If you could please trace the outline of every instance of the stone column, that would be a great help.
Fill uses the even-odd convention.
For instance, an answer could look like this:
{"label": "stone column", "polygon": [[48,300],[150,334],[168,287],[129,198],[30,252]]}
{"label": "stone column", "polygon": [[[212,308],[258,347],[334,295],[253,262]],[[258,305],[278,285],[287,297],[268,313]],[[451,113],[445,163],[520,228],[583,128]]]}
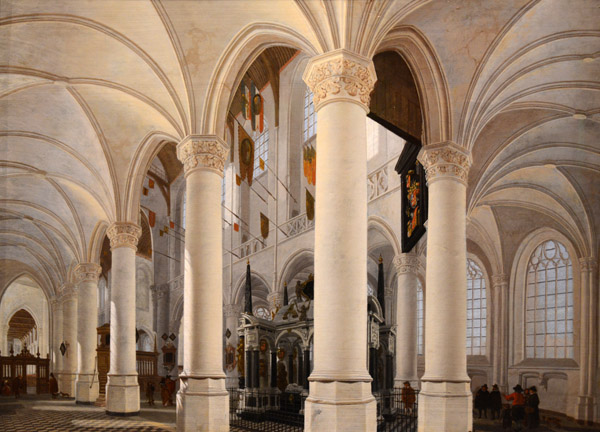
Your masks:
{"label": "stone column", "polygon": [[318,157],[315,220],[314,368],[310,378],[310,393],[305,406],[305,430],[347,431],[351,430],[372,431],[376,430],[376,403],[370,388],[371,378],[367,370],[367,297],[364,290],[367,285],[367,272],[365,261],[367,254],[367,204],[366,114],[369,110],[370,95],[377,77],[371,60],[342,49],[314,57],[307,67],[303,78],[314,94],[315,110],[318,114],[317,145]]}
{"label": "stone column", "polygon": [[93,404],[99,396],[99,385],[96,371],[97,323],[98,279],[101,272],[101,267],[94,263],[85,263],[78,265],[75,269],[75,274],[78,281],[78,301],[77,350],[78,364],[75,395],[77,404]]}
{"label": "stone column", "polygon": [[[235,351],[235,356],[237,359],[237,349],[239,338],[237,329],[238,325],[238,321],[241,313],[242,307],[236,304],[224,305],[225,331],[229,330],[229,338],[225,333],[225,347],[231,346]],[[239,376],[237,364],[232,370],[226,372],[226,388],[234,388],[238,387],[239,381]]]}
{"label": "stone column", "polygon": [[472,431],[472,412],[470,382],[466,367],[466,183],[471,160],[470,153],[451,141],[427,146],[422,152],[420,159],[425,168],[429,190],[429,207],[425,301],[425,372],[421,380],[421,391],[419,396],[418,431]]}
{"label": "stone column", "polygon": [[229,402],[223,365],[223,345],[222,244],[221,183],[225,161],[228,151],[226,143],[218,136],[188,136],[177,146],[177,156],[184,165],[186,184],[186,228],[184,286],[184,362],[180,389],[177,395],[177,431],[229,431]]}
{"label": "stone column", "polygon": [[123,222],[115,222],[107,230],[112,252],[110,322],[110,367],[106,389],[106,414],[119,416],[138,415],[140,408],[140,400],[136,359],[135,325],[136,321],[136,266],[135,259],[137,248],[137,243],[141,234],[141,228],[133,223]]}
{"label": "stone column", "polygon": [[56,379],[59,380],[62,369],[62,355],[60,351],[60,346],[63,339],[63,313],[62,302],[59,297],[53,297],[51,301],[52,319],[52,357],[51,370],[54,374]]}
{"label": "stone column", "polygon": [[413,253],[402,253],[394,258],[393,263],[396,269],[398,282],[396,304],[396,370],[393,387],[402,388],[405,381],[409,381],[413,387],[418,388],[417,358],[418,354],[417,325],[417,311],[418,307],[417,302],[418,275],[421,264],[418,256]]}
{"label": "stone column", "polygon": [[593,424],[596,401],[593,395],[596,388],[596,378],[598,339],[598,312],[597,308],[598,298],[598,282],[596,258],[586,257],[579,260],[581,275],[580,306],[580,340],[579,344],[580,350],[580,374],[579,393],[577,411],[577,419],[589,424]]}
{"label": "stone column", "polygon": [[508,306],[507,302],[508,296],[508,282],[505,274],[492,275],[493,311],[492,309],[493,325],[493,335],[492,344],[487,344],[492,347],[494,383],[499,385],[502,392],[506,393],[508,389]]}
{"label": "stone column", "polygon": [[164,334],[169,334],[169,316],[170,290],[168,284],[162,284],[160,285],[155,285],[151,287],[154,301],[156,305],[156,329],[158,337],[160,337]]}
{"label": "stone column", "polygon": [[63,314],[63,341],[67,349],[64,356],[62,357],[63,361],[61,379],[61,392],[74,396],[75,392],[75,383],[77,367],[77,290],[75,286],[69,283],[64,285],[62,292]]}

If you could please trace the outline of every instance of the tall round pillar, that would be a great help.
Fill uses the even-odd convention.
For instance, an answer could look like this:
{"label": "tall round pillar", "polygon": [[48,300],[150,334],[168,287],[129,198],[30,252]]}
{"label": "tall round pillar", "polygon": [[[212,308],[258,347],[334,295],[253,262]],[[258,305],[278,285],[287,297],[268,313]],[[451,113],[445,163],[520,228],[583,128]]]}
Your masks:
{"label": "tall round pillar", "polygon": [[[238,322],[242,309],[241,305],[234,304],[224,305],[225,329],[225,338],[226,350],[234,349],[234,358],[237,358],[237,350],[239,339],[237,328],[238,326]],[[233,388],[238,387],[239,381],[239,376],[237,362],[235,366],[226,371],[226,388]],[[230,337],[226,337],[228,333]]]}
{"label": "tall round pillar", "polygon": [[135,325],[136,321],[136,264],[135,259],[138,240],[141,234],[141,228],[133,223],[117,222],[108,227],[107,234],[110,240],[112,256],[111,272],[110,325],[110,368],[106,388],[106,414],[119,416],[138,415],[140,408],[140,400],[136,359]]}
{"label": "tall round pillar", "polygon": [[61,386],[61,392],[74,396],[75,392],[75,384],[77,368],[77,287],[72,284],[65,284],[62,291],[63,317],[63,340],[61,343],[65,344],[66,350],[64,356],[62,356]]}
{"label": "tall round pillar", "polygon": [[223,370],[223,339],[222,250],[221,182],[228,148],[223,140],[215,136],[188,136],[177,146],[177,156],[184,165],[186,184],[186,230],[184,276],[183,333],[185,350],[180,389],[177,395],[177,431],[229,431],[229,400],[225,385],[225,374]]}
{"label": "tall round pillar", "polygon": [[76,277],[79,282],[78,287],[78,301],[77,350],[78,368],[77,373],[75,397],[78,404],[93,404],[98,397],[99,391],[98,378],[96,372],[97,322],[98,312],[97,308],[98,294],[98,279],[101,272],[101,267],[94,263],[82,263],[75,268]]}
{"label": "tall round pillar", "polygon": [[470,384],[466,366],[466,310],[467,306],[466,267],[466,181],[471,160],[468,152],[451,141],[428,146],[423,150],[421,161],[425,167],[429,191],[429,199],[425,303],[425,372],[421,380],[421,391],[419,395],[418,431],[429,431],[465,432],[472,430],[472,412]]}
{"label": "tall round pillar", "polygon": [[51,301],[52,321],[52,355],[51,370],[54,374],[56,379],[59,380],[62,369],[62,355],[60,351],[60,346],[63,339],[63,313],[62,302],[59,297],[53,297]]}
{"label": "tall round pillar", "polygon": [[318,121],[316,142],[318,155],[315,212],[315,289],[314,312],[314,368],[309,379],[310,392],[305,405],[305,430],[347,431],[351,430],[376,431],[376,403],[371,392],[371,378],[367,370],[367,298],[365,291],[367,284],[367,186],[366,115],[376,76],[371,60],[342,49],[313,58],[308,65],[303,78],[312,91]]}
{"label": "tall round pillar", "polygon": [[421,264],[418,256],[411,253],[402,253],[394,258],[393,263],[396,269],[398,282],[396,304],[396,370],[393,387],[402,388],[405,381],[409,381],[413,387],[418,386],[417,361],[418,352],[417,329],[417,300],[418,278],[419,269]]}

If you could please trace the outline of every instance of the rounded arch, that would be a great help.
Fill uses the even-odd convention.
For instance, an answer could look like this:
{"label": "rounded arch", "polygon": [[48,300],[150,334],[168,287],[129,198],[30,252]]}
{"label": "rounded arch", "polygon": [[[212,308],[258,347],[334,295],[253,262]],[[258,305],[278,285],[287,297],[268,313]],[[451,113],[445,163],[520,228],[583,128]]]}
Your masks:
{"label": "rounded arch", "polygon": [[441,63],[432,45],[420,30],[412,26],[398,26],[391,30],[373,50],[369,55],[371,57],[378,53],[385,51],[395,51],[405,60],[415,80],[420,101],[423,108],[423,144],[427,145],[452,140],[452,126],[451,101],[449,96],[448,85]]}
{"label": "rounded arch", "polygon": [[92,234],[87,253],[88,262],[93,263],[100,263],[100,259],[104,240],[109,224],[107,221],[99,221],[96,225]]}
{"label": "rounded arch", "polygon": [[[571,260],[573,277],[574,317],[579,316],[580,278],[580,269],[579,262],[580,254],[571,240],[557,230],[545,226],[533,232],[523,239],[514,257],[510,277],[509,306],[509,336],[512,343],[509,347],[509,361],[515,364],[526,358],[524,337],[526,317],[526,291],[528,264],[532,254],[538,246],[549,240],[557,241],[565,247]],[[579,328],[575,325],[573,326],[574,356],[575,361],[579,358]]]}
{"label": "rounded arch", "polygon": [[178,137],[162,132],[151,132],[144,137],[138,146],[133,156],[129,166],[126,186],[125,187],[125,195],[123,198],[123,214],[117,216],[119,221],[127,221],[139,223],[140,202],[141,198],[144,179],[152,162],[164,145],[170,142],[179,143],[183,137]]}
{"label": "rounded arch", "polygon": [[[251,269],[251,280],[253,283],[252,287],[253,289],[253,297],[261,297],[256,294],[254,281],[256,281],[266,288],[266,292],[264,297],[265,305],[269,305],[266,295],[272,292],[271,288],[264,275]],[[235,288],[232,294],[233,304],[242,304],[244,294],[245,294],[244,288],[245,286],[246,272],[244,272],[238,279],[235,285],[234,284]]]}
{"label": "rounded arch", "polygon": [[275,286],[276,291],[283,292],[283,284],[288,282],[296,274],[304,268],[308,267],[310,265],[314,265],[314,250],[305,248],[297,251],[288,257],[283,266],[278,280]]}
{"label": "rounded arch", "polygon": [[23,277],[27,277],[34,281],[40,288],[44,293],[47,301],[55,294],[51,292],[45,284],[41,283],[40,279],[32,272],[28,270],[24,270],[16,274],[6,281],[5,285],[0,287],[0,304],[6,291],[14,282]]}
{"label": "rounded arch", "polygon": [[377,231],[381,234],[386,238],[393,248],[394,256],[398,255],[401,251],[400,243],[398,239],[390,225],[384,219],[380,217],[375,215],[368,216],[368,230],[373,229]]}
{"label": "rounded arch", "polygon": [[150,349],[149,351],[153,351],[154,349],[155,344],[156,340],[156,333],[150,329],[150,328],[145,325],[141,324],[143,325],[136,326],[137,329],[140,334],[140,338],[138,342],[136,345],[140,346],[141,349],[142,337],[142,332],[146,334],[149,339],[149,343]]}
{"label": "rounded arch", "polygon": [[318,52],[308,40],[298,32],[290,28],[275,23],[261,22],[255,22],[241,29],[232,39],[224,51],[217,63],[209,82],[211,83],[207,91],[202,113],[199,119],[201,125],[192,128],[204,135],[216,135],[223,138],[226,127],[226,120],[228,108],[230,106],[234,91],[245,72],[264,49],[278,45],[288,46],[302,51],[311,56],[316,55]]}

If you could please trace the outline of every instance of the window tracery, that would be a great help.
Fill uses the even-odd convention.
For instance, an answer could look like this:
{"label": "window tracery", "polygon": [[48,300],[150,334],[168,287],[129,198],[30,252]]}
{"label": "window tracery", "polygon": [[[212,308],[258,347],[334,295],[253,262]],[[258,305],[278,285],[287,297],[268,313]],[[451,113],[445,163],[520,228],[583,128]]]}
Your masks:
{"label": "window tracery", "polygon": [[477,263],[471,259],[467,259],[467,355],[486,355],[487,325],[487,307],[486,284],[483,272]]}

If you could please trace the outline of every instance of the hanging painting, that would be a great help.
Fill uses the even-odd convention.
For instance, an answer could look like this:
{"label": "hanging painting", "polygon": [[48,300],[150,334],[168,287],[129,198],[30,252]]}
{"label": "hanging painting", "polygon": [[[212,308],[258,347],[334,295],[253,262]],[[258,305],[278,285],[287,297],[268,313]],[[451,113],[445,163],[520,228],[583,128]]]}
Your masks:
{"label": "hanging painting", "polygon": [[303,167],[304,175],[307,179],[309,185],[316,185],[316,151],[312,145],[308,145],[303,147]]}
{"label": "hanging painting", "polygon": [[424,224],[427,219],[427,188],[424,168],[416,158],[420,149],[420,144],[407,140],[404,148],[395,169],[401,177],[401,202],[402,210],[401,214],[402,236],[402,253],[410,252],[418,241],[426,231]]}
{"label": "hanging painting", "polygon": [[252,185],[254,162],[254,142],[246,132],[242,126],[238,126],[239,148],[239,167],[241,180],[247,179],[250,186]]}
{"label": "hanging painting", "polygon": [[315,211],[315,199],[312,194],[307,190],[309,189],[305,189],[306,193],[306,212],[308,220],[312,220],[314,219]]}
{"label": "hanging painting", "polygon": [[269,232],[269,220],[267,216],[265,216],[261,211],[260,216],[260,220],[261,234],[264,239],[268,238]]}

